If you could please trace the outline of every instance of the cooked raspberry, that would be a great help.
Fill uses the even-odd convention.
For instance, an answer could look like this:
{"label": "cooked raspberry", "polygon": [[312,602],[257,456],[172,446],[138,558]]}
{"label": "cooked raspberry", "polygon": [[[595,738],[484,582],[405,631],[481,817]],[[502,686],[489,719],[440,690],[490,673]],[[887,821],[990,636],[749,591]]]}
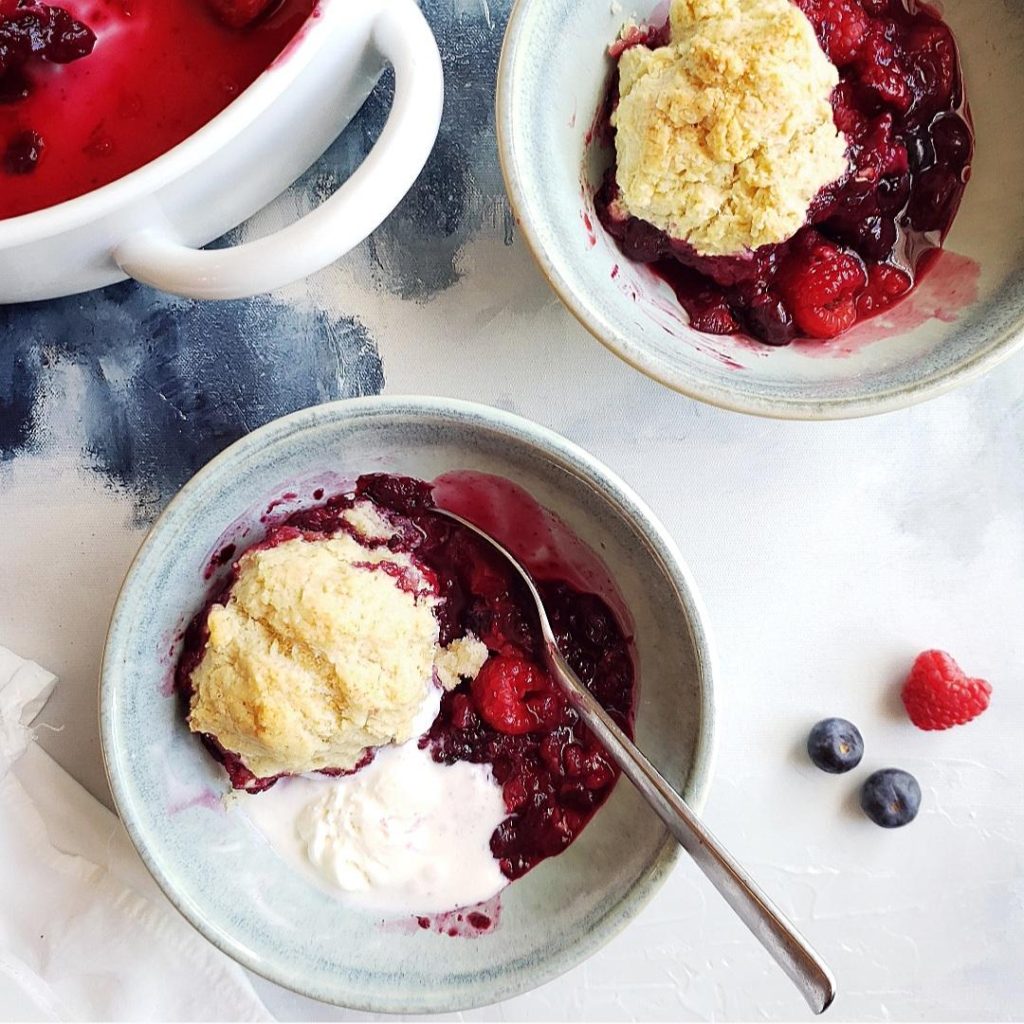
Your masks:
{"label": "cooked raspberry", "polygon": [[55,63],[66,64],[90,55],[96,41],[95,34],[83,23],[75,19],[63,8],[40,3],[19,3],[0,10],[0,76],[36,57]]}
{"label": "cooked raspberry", "polygon": [[853,140],[854,177],[859,181],[875,185],[885,176],[903,174],[910,168],[906,147],[894,136],[894,122],[891,114],[886,113],[866,124]]}
{"label": "cooked raspberry", "polygon": [[943,730],[973,720],[989,706],[992,688],[986,680],[968,677],[949,654],[937,650],[928,650],[918,656],[902,689],[902,700],[909,716],[914,725],[923,730]]}
{"label": "cooked raspberry", "polygon": [[585,756],[583,771],[583,783],[587,789],[594,790],[601,789],[611,784],[616,776],[616,769],[606,754],[601,751],[593,751]]}
{"label": "cooked raspberry", "polygon": [[468,585],[472,593],[490,601],[496,600],[510,588],[507,572],[499,563],[500,557],[489,551],[480,550],[473,552],[476,556],[470,565]]}
{"label": "cooked raspberry", "polygon": [[414,512],[435,507],[432,492],[432,485],[421,480],[390,474],[364,474],[358,481],[356,492],[357,497],[365,497],[384,507],[408,515]]}
{"label": "cooked raspberry", "polygon": [[721,335],[732,334],[739,330],[739,325],[725,301],[721,301],[691,314],[690,325],[695,330],[710,334]]}
{"label": "cooked raspberry", "polygon": [[797,6],[803,10],[814,27],[822,48],[833,63],[840,67],[850,63],[857,57],[868,28],[869,20],[858,0],[796,0]]}
{"label": "cooked raspberry", "polygon": [[860,258],[841,250],[813,232],[808,232],[808,237],[797,247],[780,270],[778,281],[779,289],[799,328],[810,337],[820,339],[832,338],[851,327],[856,320],[856,299],[867,283],[867,276]]}
{"label": "cooked raspberry", "polygon": [[4,167],[9,174],[20,175],[32,173],[42,157],[45,146],[44,141],[38,133],[30,130],[26,130],[15,135],[8,143],[4,156]]}
{"label": "cooked raspberry", "polygon": [[868,285],[864,292],[857,299],[857,308],[860,318],[868,317],[890,306],[911,289],[913,283],[909,275],[902,269],[885,264],[870,264],[867,269],[868,275]]}
{"label": "cooked raspberry", "polygon": [[944,213],[952,203],[955,195],[962,187],[963,183],[960,176],[943,167],[935,166],[922,171],[918,178],[916,188],[908,209],[908,217],[912,226],[919,231],[924,232],[941,229],[945,223]]}
{"label": "cooked raspberry", "polygon": [[13,68],[5,74],[0,73],[0,105],[16,103],[28,98],[32,91],[32,82],[20,68]]}
{"label": "cooked raspberry", "polygon": [[957,58],[954,40],[947,27],[936,22],[913,25],[907,33],[906,45],[909,63],[918,77],[914,109],[915,115],[925,112],[932,112],[949,105],[957,72]]}
{"label": "cooked raspberry", "polygon": [[520,775],[510,777],[503,787],[503,797],[506,808],[509,812],[514,812],[525,804],[530,795],[529,789],[525,777]]}
{"label": "cooked raspberry", "polygon": [[584,751],[582,746],[577,743],[571,743],[562,751],[562,757],[565,775],[570,778],[578,776],[584,771]]}
{"label": "cooked raspberry", "polygon": [[511,735],[521,735],[532,731],[540,726],[540,716],[532,699],[545,696],[550,692],[550,683],[544,671],[536,664],[514,655],[503,655],[490,658],[471,685],[474,702],[482,718],[496,730]]}
{"label": "cooked raspberry", "polygon": [[244,28],[255,21],[275,4],[275,0],[207,0],[207,4],[216,17],[226,25],[232,28]]}
{"label": "cooked raspberry", "polygon": [[474,728],[478,723],[478,717],[468,696],[462,692],[457,692],[452,695],[450,716],[454,728],[461,731],[465,731]]}
{"label": "cooked raspberry", "polygon": [[624,51],[639,45],[646,46],[653,49],[665,45],[669,40],[669,28],[667,23],[661,27],[633,25],[623,32],[617,40],[608,47],[608,54],[613,60],[617,60]]}
{"label": "cooked raspberry", "polygon": [[864,116],[857,101],[855,84],[848,80],[842,80],[832,93],[832,101],[834,116],[834,121],[839,131],[849,136],[864,124]]}
{"label": "cooked raspberry", "polygon": [[909,84],[910,72],[903,62],[901,49],[886,35],[890,27],[879,21],[870,22],[856,61],[856,69],[861,86],[878,101],[890,106],[902,114],[909,109],[914,97]]}
{"label": "cooked raspberry", "polygon": [[973,141],[969,127],[963,118],[959,114],[953,113],[936,119],[930,126],[930,133],[937,161],[952,170],[961,170],[969,164],[973,153]]}

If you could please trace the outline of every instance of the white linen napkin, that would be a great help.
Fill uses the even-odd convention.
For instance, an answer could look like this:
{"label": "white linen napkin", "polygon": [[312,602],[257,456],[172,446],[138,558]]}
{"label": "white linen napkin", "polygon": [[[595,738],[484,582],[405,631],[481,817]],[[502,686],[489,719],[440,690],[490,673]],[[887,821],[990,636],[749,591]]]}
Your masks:
{"label": "white linen napkin", "polygon": [[99,803],[36,744],[30,725],[56,683],[54,675],[0,647],[0,994],[0,1020],[272,1020],[242,968],[212,946],[177,913],[148,874],[118,819]]}

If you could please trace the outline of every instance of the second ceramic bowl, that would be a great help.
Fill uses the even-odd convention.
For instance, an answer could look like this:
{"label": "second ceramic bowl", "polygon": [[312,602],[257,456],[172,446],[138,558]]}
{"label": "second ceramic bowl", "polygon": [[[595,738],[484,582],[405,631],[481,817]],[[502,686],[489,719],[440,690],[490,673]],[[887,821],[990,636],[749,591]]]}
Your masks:
{"label": "second ceramic bowl", "polygon": [[670,288],[642,266],[626,260],[598,223],[591,198],[609,157],[588,143],[591,129],[612,68],[606,51],[627,18],[664,18],[665,4],[647,0],[629,9],[607,0],[518,0],[510,17],[499,71],[497,109],[499,149],[511,204],[540,267],[568,308],[602,343],[638,369],[682,393],[727,408],[760,415],[808,419],[842,418],[883,412],[938,395],[998,364],[1024,342],[1024,103],[1024,0],[945,0],[942,11],[958,38],[978,140],[973,175],[941,260],[907,301],[831,343],[802,343],[779,349],[694,332]]}
{"label": "second ceramic bowl", "polygon": [[369,398],[313,407],[272,423],[236,443],[202,470],[171,503],[142,546],[119,597],[106,643],[100,695],[103,753],[117,808],[145,862],[170,899],[211,941],[252,970],[308,996],[363,1010],[398,1012],[452,1011],[507,998],[549,980],[593,952],[636,914],[672,867],[679,848],[629,783],[622,781],[570,849],[540,865],[502,893],[499,927],[469,940],[419,928],[412,917],[383,921],[369,911],[332,899],[280,860],[238,808],[223,809],[226,776],[188,729],[168,684],[183,625],[195,614],[212,584],[203,574],[233,524],[249,519],[258,529],[260,512],[285,493],[307,501],[329,473],[349,478],[379,470],[431,479],[453,470],[473,470],[508,478],[557,515],[604,562],[630,612],[639,664],[638,742],[695,809],[701,808],[708,788],[713,734],[712,654],[700,603],[680,553],[644,504],[613,474],[575,446],[535,424],[491,408],[438,399]]}

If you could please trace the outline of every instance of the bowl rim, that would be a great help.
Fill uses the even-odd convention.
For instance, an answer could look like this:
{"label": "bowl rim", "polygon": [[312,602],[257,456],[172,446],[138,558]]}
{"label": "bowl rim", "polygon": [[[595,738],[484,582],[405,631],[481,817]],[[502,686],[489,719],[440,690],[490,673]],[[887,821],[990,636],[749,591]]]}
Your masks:
{"label": "bowl rim", "polygon": [[851,419],[878,415],[902,409],[942,395],[981,376],[1005,361],[1024,345],[1024,307],[1018,310],[1014,322],[965,359],[916,382],[865,396],[812,399],[780,398],[738,394],[734,389],[695,379],[685,372],[673,372],[624,336],[595,309],[587,297],[577,293],[557,270],[531,220],[529,204],[520,171],[521,165],[515,143],[513,100],[524,26],[530,14],[548,0],[513,0],[498,66],[495,105],[496,136],[499,161],[512,212],[537,266],[565,307],[597,341],[633,368],[678,393],[726,410],[767,418],[810,421]]}
{"label": "bowl rim", "polygon": [[297,432],[314,431],[324,424],[382,415],[409,418],[457,427],[468,420],[532,446],[574,476],[598,488],[635,531],[674,587],[688,623],[697,665],[699,709],[696,744],[683,796],[698,814],[706,803],[716,756],[715,682],[717,659],[706,610],[688,566],[671,536],[642,499],[616,474],[579,446],[536,422],[488,405],[440,397],[380,395],[346,399],[310,406],[274,420],[239,439],[201,468],[177,493],[147,533],[126,574],[112,612],[101,663],[98,706],[102,760],[116,809],[144,865],[174,907],[211,943],[255,974],[310,998],[364,1012],[411,1013],[444,1012],[486,1006],[531,990],[574,968],[613,938],[640,912],[664,882],[679,857],[680,848],[667,830],[648,868],[588,933],[579,935],[555,955],[506,977],[503,981],[467,990],[453,1001],[449,992],[422,992],[416,998],[383,992],[349,998],[338,988],[303,977],[301,971],[270,963],[203,916],[202,908],[177,892],[172,873],[147,846],[146,834],[135,815],[134,803],[123,777],[130,771],[119,741],[113,710],[120,674],[120,653],[129,627],[135,577],[149,557],[160,535],[211,479],[256,448],[268,446]]}
{"label": "bowl rim", "polygon": [[[305,70],[327,42],[348,6],[341,0],[318,0],[318,6],[274,59],[246,88],[221,111],[176,145],[141,166],[102,186],[54,205],[6,219],[0,219],[0,251],[42,240],[95,221],[128,204],[150,195],[199,166],[229,144],[258,119]],[[366,16],[367,40],[372,18]]]}

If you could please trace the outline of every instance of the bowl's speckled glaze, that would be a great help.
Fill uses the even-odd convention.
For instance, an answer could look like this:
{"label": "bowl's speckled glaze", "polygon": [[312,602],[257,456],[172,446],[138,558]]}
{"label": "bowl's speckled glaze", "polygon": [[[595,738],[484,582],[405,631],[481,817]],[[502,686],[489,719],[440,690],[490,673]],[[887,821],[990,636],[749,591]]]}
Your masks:
{"label": "bowl's speckled glaze", "polygon": [[973,176],[942,257],[909,300],[829,343],[802,343],[779,349],[693,332],[669,287],[644,268],[625,259],[597,222],[591,195],[610,156],[589,142],[590,130],[612,66],[605,50],[629,16],[645,19],[664,5],[649,0],[633,8],[604,0],[518,0],[510,18],[499,71],[497,105],[499,151],[512,207],[542,271],[568,308],[602,343],[636,368],[684,394],[730,409],[760,415],[799,419],[843,418],[881,413],[933,397],[988,370],[1016,350],[1024,339],[1024,103],[1024,0],[946,0],[942,10],[958,39],[978,141]]}
{"label": "bowl's speckled glaze", "polygon": [[202,574],[226,529],[280,495],[328,472],[352,479],[361,472],[384,471],[430,479],[457,468],[493,473],[512,479],[554,512],[604,560],[632,614],[639,665],[638,742],[697,810],[703,805],[709,781],[713,735],[712,652],[698,596],[677,548],[642,502],[610,472],[581,450],[542,427],[495,409],[448,400],[416,398],[366,398],[316,406],[270,423],[233,445],[192,479],[169,506],[141,546],[114,610],[103,663],[100,702],[103,754],[118,811],[148,867],[174,904],[214,943],[252,970],[306,995],[362,1010],[397,1012],[453,1011],[513,996],[565,972],[606,941],[640,909],[672,867],[679,849],[634,790],[623,781],[576,842],[504,891],[498,928],[471,940],[419,929],[412,918],[383,922],[369,912],[333,899],[285,866],[236,807],[225,810],[218,798],[228,790],[224,774],[187,730],[167,683],[173,662],[173,639],[202,603],[206,587]]}

